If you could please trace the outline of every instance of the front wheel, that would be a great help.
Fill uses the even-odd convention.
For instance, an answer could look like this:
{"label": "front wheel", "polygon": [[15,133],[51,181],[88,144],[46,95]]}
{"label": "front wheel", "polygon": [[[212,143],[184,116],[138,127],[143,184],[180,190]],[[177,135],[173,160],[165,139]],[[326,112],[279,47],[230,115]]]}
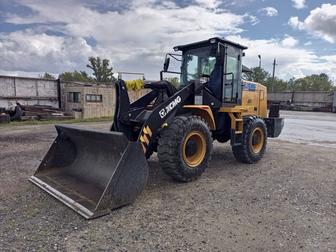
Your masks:
{"label": "front wheel", "polygon": [[158,157],[163,171],[174,179],[179,181],[186,182],[196,179],[202,174],[207,167],[212,153],[212,140],[210,131],[207,124],[201,117],[195,116],[177,116],[174,120],[168,127],[162,130],[158,146]]}
{"label": "front wheel", "polygon": [[267,143],[267,129],[264,120],[258,117],[248,117],[244,119],[244,124],[242,140],[242,144],[237,146],[232,146],[233,153],[236,159],[241,162],[250,164],[258,162],[263,156],[265,152]]}

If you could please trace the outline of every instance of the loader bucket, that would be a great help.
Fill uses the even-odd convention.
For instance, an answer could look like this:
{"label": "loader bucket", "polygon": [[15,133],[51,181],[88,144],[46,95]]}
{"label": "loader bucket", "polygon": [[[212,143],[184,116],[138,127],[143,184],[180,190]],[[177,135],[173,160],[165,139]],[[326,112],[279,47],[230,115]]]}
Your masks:
{"label": "loader bucket", "polygon": [[62,202],[87,219],[93,218],[107,214],[113,209],[132,203],[143,190],[146,184],[148,175],[148,165],[141,146],[138,142],[131,142],[126,138],[124,134],[117,132],[107,132],[88,130],[80,128],[66,126],[56,126],[58,135],[30,181]]}

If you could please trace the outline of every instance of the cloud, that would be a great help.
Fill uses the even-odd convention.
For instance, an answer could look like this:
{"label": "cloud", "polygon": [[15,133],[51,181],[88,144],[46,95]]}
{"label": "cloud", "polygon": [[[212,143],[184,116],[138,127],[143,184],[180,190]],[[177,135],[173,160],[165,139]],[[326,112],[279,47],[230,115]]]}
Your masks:
{"label": "cloud", "polygon": [[328,55],[330,56],[325,56],[321,57],[322,59],[332,63],[335,64],[336,64],[336,55]]}
{"label": "cloud", "polygon": [[299,41],[291,36],[287,35],[285,35],[285,37],[281,42],[281,44],[285,47],[293,47],[297,45],[298,45]]}
{"label": "cloud", "polygon": [[335,79],[336,77],[336,64],[331,63],[336,60],[336,55],[333,55],[322,57],[317,56],[313,51],[300,47],[290,47],[283,45],[282,40],[272,39],[265,40],[265,39],[254,40],[238,35],[228,36],[229,40],[235,41],[243,45],[248,46],[248,49],[245,51],[246,55],[243,59],[243,64],[244,64],[250,67],[258,66],[259,62],[258,55],[262,55],[262,67],[271,73],[273,60],[276,58],[278,64],[276,68],[276,76],[287,80],[293,77],[298,78],[315,73],[319,73],[323,72]]}
{"label": "cloud", "polygon": [[[261,53],[263,67],[271,71],[273,59],[277,58],[278,64],[276,72],[277,76],[288,79],[294,76],[301,77],[307,74],[325,72],[336,78],[336,65],[332,54],[327,58],[320,58],[312,51],[305,47],[298,48],[294,38],[285,37],[281,39],[262,39],[254,40],[241,36],[245,24],[255,24],[259,19],[247,13],[236,14],[219,5],[219,1],[192,0],[189,4],[180,6],[175,2],[169,1],[141,0],[123,1],[107,1],[103,6],[97,5],[97,1],[89,0],[60,0],[56,1],[38,0],[19,0],[31,12],[25,15],[4,15],[5,22],[13,24],[26,24],[24,29],[6,33],[0,33],[0,56],[1,60],[0,73],[10,73],[22,71],[29,73],[43,72],[60,73],[65,71],[82,70],[87,70],[85,66],[89,56],[99,56],[110,59],[116,71],[125,71],[144,72],[147,79],[158,79],[162,66],[164,54],[171,51],[173,46],[206,39],[215,36],[223,36],[249,46],[243,62],[249,66],[259,65],[257,55]],[[306,20],[302,22],[294,16],[291,20],[293,28],[306,30]]]}
{"label": "cloud", "polygon": [[300,21],[298,17],[291,17],[288,22],[288,23],[292,28],[301,30],[305,30],[309,33],[317,37],[321,37],[325,40],[331,43],[336,43],[336,5],[328,4],[322,4],[322,6],[316,8],[311,11],[309,15],[304,21]]}
{"label": "cloud", "polygon": [[73,70],[77,67],[84,67],[87,60],[87,55],[95,54],[92,49],[87,43],[85,39],[76,37],[67,37],[51,36],[44,33],[37,34],[31,30],[13,32],[7,35],[0,35],[0,47],[1,69],[7,71],[11,71],[15,70],[19,71],[36,72],[40,71],[41,72],[48,71],[54,73],[62,71],[65,69]]}
{"label": "cloud", "polygon": [[305,4],[305,0],[292,0],[293,7],[297,9],[302,9],[306,7]]}
{"label": "cloud", "polygon": [[225,2],[225,4],[234,6],[243,7],[247,6],[256,1],[257,0],[225,0],[224,4]]}
{"label": "cloud", "polygon": [[289,25],[294,29],[303,30],[304,28],[304,23],[300,21],[298,17],[291,17],[288,22]]}
{"label": "cloud", "polygon": [[[134,0],[129,2],[129,6],[119,11],[112,9],[101,12],[97,6],[93,7],[94,1],[82,3],[75,0],[71,1],[59,0],[61,1],[22,0],[21,4],[31,9],[32,13],[26,16],[14,15],[7,16],[6,22],[14,24],[26,24],[34,26],[29,32],[14,32],[2,35],[2,54],[16,55],[21,51],[21,57],[25,57],[25,62],[19,62],[19,57],[15,56],[5,65],[7,69],[14,68],[18,70],[35,71],[39,70],[44,71],[59,72],[71,70],[73,66],[81,67],[80,60],[85,64],[89,55],[99,55],[106,58],[112,59],[116,70],[120,70],[149,72],[149,78],[157,78],[165,52],[170,51],[174,45],[201,40],[214,36],[224,36],[228,34],[238,34],[244,30],[240,27],[246,23],[255,23],[256,19],[247,14],[236,14],[218,6],[219,1],[197,0],[188,5],[181,7],[170,1],[154,1]],[[42,45],[43,49],[40,54],[34,45],[39,37],[50,40]],[[96,46],[91,46],[85,41],[87,37],[94,38]],[[53,31],[64,34],[62,37],[48,35],[47,31]],[[49,58],[49,63],[38,66],[29,62],[44,62]],[[44,48],[49,42],[51,49]],[[26,49],[22,50],[23,44]],[[40,29],[42,23],[44,28]]]}
{"label": "cloud", "polygon": [[209,8],[212,9],[217,8],[220,3],[218,2],[220,1],[214,0],[195,0],[196,3],[203,7]]}
{"label": "cloud", "polygon": [[266,7],[261,9],[258,11],[265,15],[270,17],[277,16],[278,14],[278,10],[273,7]]}
{"label": "cloud", "polygon": [[252,26],[253,26],[259,23],[260,21],[256,16],[250,15],[245,15],[245,17],[249,20],[249,24],[250,22]]}

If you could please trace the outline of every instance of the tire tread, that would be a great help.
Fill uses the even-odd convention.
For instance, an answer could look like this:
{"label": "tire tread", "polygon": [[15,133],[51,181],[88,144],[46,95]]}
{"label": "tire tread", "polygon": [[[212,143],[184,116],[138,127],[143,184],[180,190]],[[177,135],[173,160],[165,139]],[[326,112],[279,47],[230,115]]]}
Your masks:
{"label": "tire tread", "polygon": [[[233,146],[232,149],[234,155],[237,161],[244,163],[251,164],[258,162],[262,157],[263,156],[266,149],[267,141],[267,128],[265,123],[263,119],[257,116],[247,116],[249,117],[244,117],[244,127],[242,139],[242,144],[238,146]],[[256,155],[252,154],[249,147],[249,138],[250,134],[253,129],[257,124],[261,125],[264,131],[265,135],[264,134],[265,140],[264,145],[261,151]]]}
{"label": "tire tread", "polygon": [[208,165],[211,156],[212,150],[212,145],[211,143],[210,153],[207,153],[207,158],[206,162],[201,169],[196,168],[196,172],[192,172],[187,169],[183,168],[182,160],[180,160],[180,156],[181,156],[179,152],[184,136],[188,131],[190,126],[195,124],[207,129],[207,137],[209,142],[211,138],[211,134],[209,128],[207,124],[201,117],[193,115],[189,116],[184,115],[180,116],[177,116],[169,126],[161,131],[159,140],[158,145],[158,156],[160,165],[165,173],[170,176],[174,179],[178,181],[184,182],[188,182],[195,179],[200,176]]}

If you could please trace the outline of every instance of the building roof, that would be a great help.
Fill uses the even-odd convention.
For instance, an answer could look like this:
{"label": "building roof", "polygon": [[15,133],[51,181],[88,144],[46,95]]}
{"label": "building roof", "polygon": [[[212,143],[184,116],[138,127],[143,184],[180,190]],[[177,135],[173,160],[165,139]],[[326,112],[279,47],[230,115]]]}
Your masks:
{"label": "building roof", "polygon": [[210,38],[210,39],[192,43],[183,45],[175,46],[174,49],[175,51],[179,50],[183,50],[182,51],[187,48],[198,47],[204,45],[204,46],[216,43],[221,43],[231,45],[235,47],[239,48],[243,50],[247,49],[247,47],[242,45],[223,38],[217,37],[212,37],[214,38]]}
{"label": "building roof", "polygon": [[242,72],[245,73],[252,73],[253,71],[251,69],[244,65],[242,65]]}

